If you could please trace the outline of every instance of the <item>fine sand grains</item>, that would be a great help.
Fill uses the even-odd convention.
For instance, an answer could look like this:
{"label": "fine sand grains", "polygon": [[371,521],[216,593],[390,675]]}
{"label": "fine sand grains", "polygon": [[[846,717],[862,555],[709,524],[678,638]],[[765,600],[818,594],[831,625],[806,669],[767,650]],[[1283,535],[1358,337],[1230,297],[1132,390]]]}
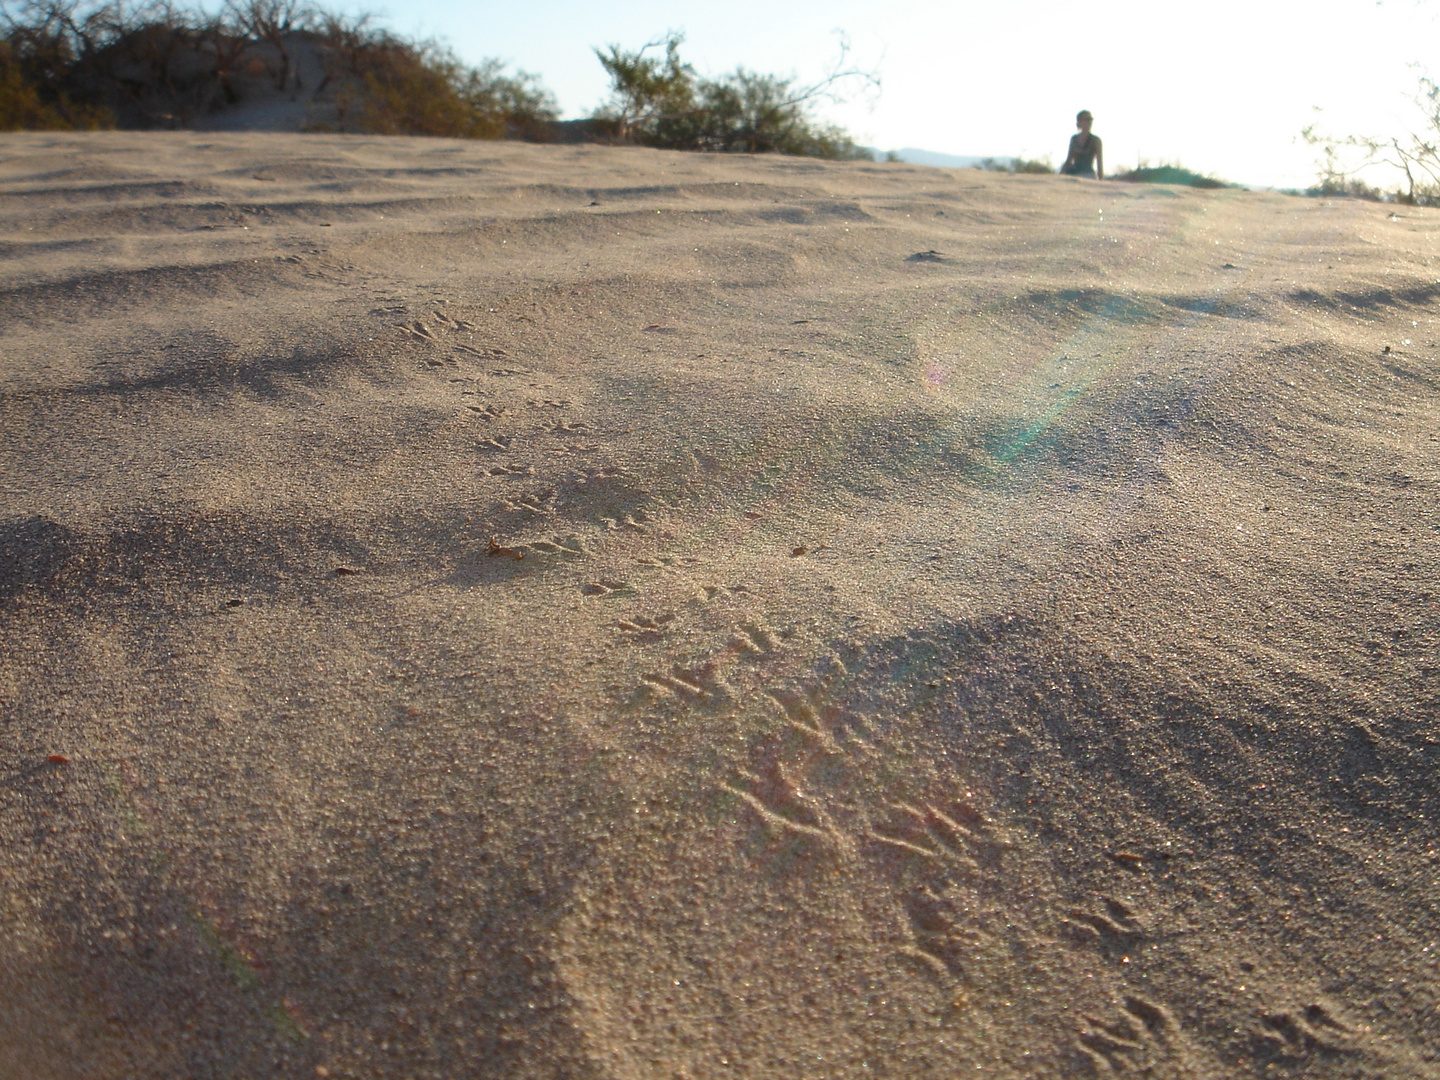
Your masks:
{"label": "fine sand grains", "polygon": [[1440,585],[1440,269],[1436,212],[1376,204],[861,163],[373,137],[98,133],[0,136],[0,1077],[147,1077],[1419,1077],[1440,1075]]}

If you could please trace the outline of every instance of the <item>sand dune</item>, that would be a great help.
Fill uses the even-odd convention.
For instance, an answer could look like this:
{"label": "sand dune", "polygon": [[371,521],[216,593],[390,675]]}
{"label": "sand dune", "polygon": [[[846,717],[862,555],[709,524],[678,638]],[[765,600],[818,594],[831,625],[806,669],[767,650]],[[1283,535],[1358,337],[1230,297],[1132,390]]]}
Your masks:
{"label": "sand dune", "polygon": [[0,1075],[19,1077],[1407,1077],[1440,1076],[1440,515],[1439,215],[1370,204],[860,163],[362,137],[102,133],[0,137]]}

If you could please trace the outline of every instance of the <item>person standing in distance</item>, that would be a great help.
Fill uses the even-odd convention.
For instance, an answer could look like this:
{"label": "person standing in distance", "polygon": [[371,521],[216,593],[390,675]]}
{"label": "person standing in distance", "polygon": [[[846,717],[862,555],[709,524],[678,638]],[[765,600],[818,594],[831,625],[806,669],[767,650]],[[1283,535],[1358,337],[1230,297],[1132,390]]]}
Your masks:
{"label": "person standing in distance", "polygon": [[1070,140],[1067,158],[1060,170],[1061,174],[1104,180],[1102,139],[1092,133],[1093,116],[1087,109],[1077,113],[1076,123],[1079,130]]}

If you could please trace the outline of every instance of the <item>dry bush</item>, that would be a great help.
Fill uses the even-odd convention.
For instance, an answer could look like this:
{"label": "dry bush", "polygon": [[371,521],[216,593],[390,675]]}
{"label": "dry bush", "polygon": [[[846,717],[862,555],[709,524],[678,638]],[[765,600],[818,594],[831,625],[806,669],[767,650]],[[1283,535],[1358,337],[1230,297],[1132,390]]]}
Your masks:
{"label": "dry bush", "polygon": [[113,126],[114,118],[106,109],[74,101],[66,91],[62,75],[72,62],[73,58],[64,39],[33,28],[11,28],[0,42],[0,131],[93,129]]}
{"label": "dry bush", "polygon": [[0,125],[12,127],[94,127],[108,120],[125,128],[184,127],[254,96],[305,90],[301,56],[319,54],[326,72],[314,92],[318,104],[328,91],[339,130],[481,138],[549,138],[557,115],[553,97],[530,74],[506,72],[498,60],[467,68],[439,43],[416,43],[371,27],[368,19],[330,15],[305,0],[229,0],[217,15],[186,9],[166,0],[0,0]]}
{"label": "dry bush", "polygon": [[[1421,76],[1414,100],[1418,112],[1417,131],[1397,136],[1331,136],[1320,133],[1314,125],[1303,129],[1302,138],[1323,151],[1318,185],[1306,194],[1350,196],[1376,199],[1420,206],[1440,206],[1440,84],[1428,76]],[[1358,178],[1362,172],[1372,175],[1381,170],[1402,176],[1405,184],[1387,193]]]}
{"label": "dry bush", "polygon": [[1135,169],[1122,172],[1112,178],[1122,182],[1171,184],[1210,189],[1228,188],[1239,186],[1208,175],[1201,174],[1177,164],[1164,164],[1153,166],[1140,162]]}
{"label": "dry bush", "polygon": [[985,158],[979,163],[978,168],[987,171],[1005,172],[1015,174],[1053,174],[1056,170],[1048,159],[1030,159],[1016,157],[1003,159]]}
{"label": "dry bush", "polygon": [[615,131],[617,139],[661,148],[755,153],[772,152],[836,159],[871,159],[870,152],[857,146],[842,128],[815,120],[811,109],[823,100],[840,100],[836,89],[842,85],[879,86],[875,75],[844,67],[845,47],[842,43],[840,60],[826,78],[810,86],[797,86],[793,80],[740,69],[714,80],[700,77],[678,55],[683,36],[674,32],[628,53],[616,44],[595,52],[612,82],[612,99],[593,119]]}
{"label": "dry bush", "polygon": [[319,35],[326,71],[326,83],[333,86],[337,116],[331,128],[341,131],[479,138],[513,138],[546,139],[558,114],[553,96],[528,73],[507,74],[499,61],[489,60],[476,69],[467,67],[439,42],[414,43],[369,27],[366,20],[351,21],[331,19]]}
{"label": "dry bush", "polygon": [[303,89],[290,50],[294,37],[302,32],[314,30],[323,20],[323,15],[312,5],[301,0],[227,0],[221,19],[234,36],[249,43],[268,45],[272,59],[268,65],[276,89],[283,92],[290,87],[293,77],[296,89]]}

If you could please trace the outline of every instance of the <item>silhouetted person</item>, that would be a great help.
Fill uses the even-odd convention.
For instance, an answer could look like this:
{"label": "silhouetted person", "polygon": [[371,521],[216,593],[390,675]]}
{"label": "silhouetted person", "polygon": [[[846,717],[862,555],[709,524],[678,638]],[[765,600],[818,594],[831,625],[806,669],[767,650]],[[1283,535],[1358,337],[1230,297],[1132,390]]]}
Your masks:
{"label": "silhouetted person", "polygon": [[1079,132],[1070,138],[1067,158],[1059,171],[1063,174],[1104,180],[1102,140],[1091,132],[1093,117],[1089,110],[1083,110],[1077,114],[1076,122]]}

